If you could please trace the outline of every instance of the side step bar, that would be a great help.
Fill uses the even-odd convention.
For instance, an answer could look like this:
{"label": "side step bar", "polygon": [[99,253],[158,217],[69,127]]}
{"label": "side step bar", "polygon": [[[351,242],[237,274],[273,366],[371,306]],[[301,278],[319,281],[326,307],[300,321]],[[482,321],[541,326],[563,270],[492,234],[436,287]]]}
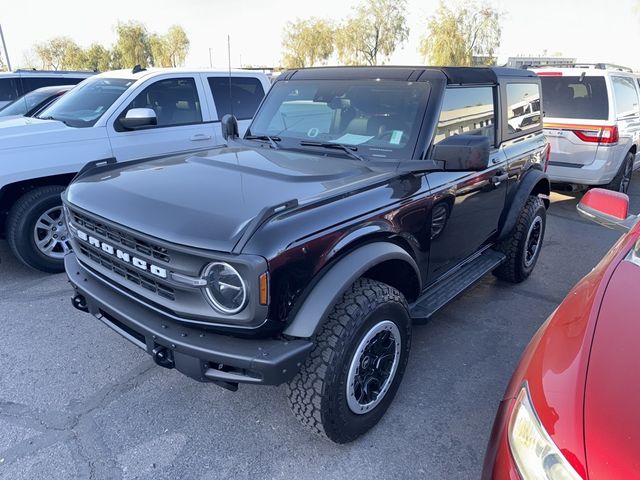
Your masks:
{"label": "side step bar", "polygon": [[506,258],[504,254],[488,249],[482,253],[461,266],[456,270],[427,288],[426,292],[414,303],[410,307],[410,314],[413,320],[418,321],[423,321],[434,315],[435,313],[460,294],[477,282],[482,277],[500,265]]}

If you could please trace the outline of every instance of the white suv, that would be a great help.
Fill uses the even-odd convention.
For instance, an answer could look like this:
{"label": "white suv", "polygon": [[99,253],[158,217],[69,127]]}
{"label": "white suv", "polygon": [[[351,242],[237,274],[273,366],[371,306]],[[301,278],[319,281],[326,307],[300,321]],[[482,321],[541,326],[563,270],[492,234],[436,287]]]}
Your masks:
{"label": "white suv", "polygon": [[17,70],[13,72],[4,72],[0,73],[0,109],[17,98],[36,89],[44,87],[66,85],[75,85],[96,73],[88,71],[54,71],[32,70]]}
{"label": "white suv", "polygon": [[544,103],[544,131],[551,147],[551,153],[548,172],[552,182],[577,187],[598,185],[613,190],[624,192],[628,190],[633,170],[640,165],[638,150],[640,142],[640,77],[627,68],[603,64],[578,65],[568,68],[547,67],[533,69],[541,78]]}
{"label": "white suv", "polygon": [[223,146],[225,142],[221,135],[220,120],[227,113],[237,116],[240,134],[243,134],[270,85],[268,78],[262,73],[246,71],[197,71],[182,69],[146,70],[136,68],[99,74],[86,80],[32,118],[20,117],[0,121],[0,236],[5,235],[15,256],[29,266],[48,272],[63,271],[63,258],[68,249],[68,236],[63,220],[60,194],[78,171],[86,164],[93,161],[127,161],[159,155],[191,153]]}

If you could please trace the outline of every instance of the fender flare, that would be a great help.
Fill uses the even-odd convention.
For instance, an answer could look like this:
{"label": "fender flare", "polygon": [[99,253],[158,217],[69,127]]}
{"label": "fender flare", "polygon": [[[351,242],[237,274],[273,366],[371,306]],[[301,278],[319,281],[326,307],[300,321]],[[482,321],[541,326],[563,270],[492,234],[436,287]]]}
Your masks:
{"label": "fender flare", "polygon": [[314,335],[333,307],[347,289],[351,285],[366,272],[373,267],[389,260],[400,260],[408,263],[414,270],[419,282],[421,278],[419,268],[411,255],[401,247],[393,243],[386,242],[375,242],[364,245],[347,254],[330,267],[314,285],[311,290],[295,313],[292,321],[283,333],[288,336],[302,338],[308,338]]}
{"label": "fender flare", "polygon": [[534,192],[542,196],[547,209],[549,206],[550,182],[547,174],[540,170],[532,168],[527,172],[519,183],[519,185],[515,192],[509,194],[510,208],[501,219],[498,240],[499,241],[508,236],[515,226],[521,211],[530,195]]}

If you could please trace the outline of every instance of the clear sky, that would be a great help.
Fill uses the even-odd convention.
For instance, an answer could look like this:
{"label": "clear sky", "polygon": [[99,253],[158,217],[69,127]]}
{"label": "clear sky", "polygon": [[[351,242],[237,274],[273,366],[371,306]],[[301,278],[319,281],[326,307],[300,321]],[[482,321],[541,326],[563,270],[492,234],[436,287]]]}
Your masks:
{"label": "clear sky", "polygon": [[[25,54],[33,44],[58,35],[67,35],[83,46],[95,41],[111,46],[115,38],[114,27],[118,21],[141,20],[152,31],[163,32],[172,24],[182,25],[192,42],[186,65],[192,67],[209,67],[209,48],[211,48],[214,67],[227,67],[227,34],[231,35],[231,64],[235,67],[245,64],[272,66],[278,64],[282,29],[287,21],[312,16],[324,17],[339,21],[347,16],[359,0],[323,0],[310,2],[299,0],[112,0],[105,1],[48,0],[0,0],[0,24],[3,28],[13,68],[23,63]],[[634,7],[639,0],[494,0],[493,4],[504,12],[502,41],[499,51],[499,62],[511,55],[561,52],[565,56],[576,57],[581,61],[618,63],[640,70],[640,17]],[[418,52],[419,43],[426,30],[426,20],[437,8],[438,0],[409,0],[407,15],[411,31],[409,41],[393,55],[389,64],[421,64],[423,60]]]}

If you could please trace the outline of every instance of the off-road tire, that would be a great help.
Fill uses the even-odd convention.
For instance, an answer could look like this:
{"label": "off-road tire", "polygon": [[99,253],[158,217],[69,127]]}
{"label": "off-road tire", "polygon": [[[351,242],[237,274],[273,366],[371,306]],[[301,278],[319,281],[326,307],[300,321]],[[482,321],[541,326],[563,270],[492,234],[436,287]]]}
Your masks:
{"label": "off-road tire", "polygon": [[[289,406],[300,422],[312,431],[337,443],[346,443],[354,440],[377,424],[392,401],[401,382],[408,358],[411,338],[411,323],[405,298],[398,290],[384,283],[364,278],[356,281],[336,304],[315,338],[315,346],[299,372],[286,386]],[[365,336],[381,319],[390,320],[397,326],[401,337],[400,359],[395,374],[386,393],[373,409],[363,414],[354,414],[347,404],[347,378],[350,365],[359,344]]]}
{"label": "off-road tire", "polygon": [[16,258],[29,267],[48,273],[59,273],[64,271],[63,260],[53,259],[44,255],[36,246],[33,236],[33,230],[36,222],[41,215],[49,209],[62,203],[60,195],[65,190],[63,186],[52,185],[36,188],[22,195],[11,208],[7,220],[6,234],[9,245]]}
{"label": "off-road tire", "polygon": [[[523,281],[531,274],[538,260],[543,241],[546,228],[546,210],[543,202],[539,197],[531,195],[528,199],[521,211],[515,226],[509,236],[502,240],[495,249],[505,254],[506,260],[492,272],[495,276],[503,280],[513,283],[519,283]],[[539,216],[541,223],[541,228],[539,244],[530,264],[525,261],[528,236],[531,226]]]}
{"label": "off-road tire", "polygon": [[632,152],[628,152],[623,161],[618,172],[611,182],[601,187],[610,190],[625,193],[627,193],[630,185],[633,174],[634,155]]}

